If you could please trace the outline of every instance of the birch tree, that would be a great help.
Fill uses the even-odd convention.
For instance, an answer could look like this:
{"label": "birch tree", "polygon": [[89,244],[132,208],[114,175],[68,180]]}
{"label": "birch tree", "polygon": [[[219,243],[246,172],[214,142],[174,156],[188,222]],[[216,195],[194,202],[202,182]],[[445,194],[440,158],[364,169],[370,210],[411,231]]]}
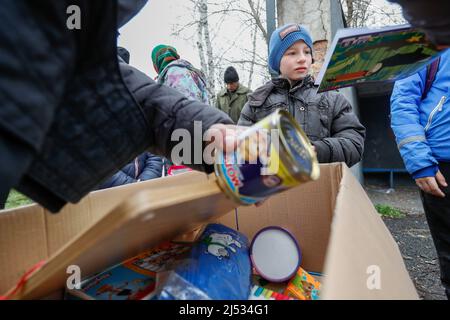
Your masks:
{"label": "birch tree", "polygon": [[208,80],[208,90],[210,99],[214,100],[216,91],[215,82],[216,73],[215,70],[215,63],[213,47],[211,40],[210,33],[209,21],[208,16],[208,5],[207,0],[198,0],[195,4],[195,8],[198,12],[199,19],[197,25],[197,39],[198,37],[197,45],[200,59],[201,67],[207,76]]}
{"label": "birch tree", "polygon": [[223,72],[228,65],[235,65],[241,77],[241,82],[250,87],[254,86],[256,78],[261,83],[270,78],[267,68],[267,31],[265,25],[265,4],[263,0],[232,0],[222,3],[218,3],[211,0],[190,0],[190,7],[186,10],[191,11],[192,21],[186,24],[174,26],[174,34],[189,40],[195,40],[201,68],[208,78],[208,89],[211,100],[215,100],[215,94],[223,81]]}

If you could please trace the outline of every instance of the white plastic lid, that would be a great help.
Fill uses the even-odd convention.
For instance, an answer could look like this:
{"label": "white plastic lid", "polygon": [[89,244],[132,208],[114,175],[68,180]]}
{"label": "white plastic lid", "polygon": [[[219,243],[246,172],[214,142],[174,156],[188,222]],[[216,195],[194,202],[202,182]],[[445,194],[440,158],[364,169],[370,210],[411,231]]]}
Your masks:
{"label": "white plastic lid", "polygon": [[250,250],[252,262],[254,267],[261,277],[269,281],[276,282],[280,282],[285,281],[293,277],[300,266],[301,260],[301,252],[297,242],[290,232],[279,227],[270,227],[263,229],[254,237]]}

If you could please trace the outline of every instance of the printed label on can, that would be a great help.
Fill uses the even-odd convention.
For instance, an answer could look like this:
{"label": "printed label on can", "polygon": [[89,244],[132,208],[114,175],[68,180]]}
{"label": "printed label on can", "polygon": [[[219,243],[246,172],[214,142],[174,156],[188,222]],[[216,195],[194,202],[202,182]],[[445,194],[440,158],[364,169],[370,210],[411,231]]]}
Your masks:
{"label": "printed label on can", "polygon": [[277,113],[263,120],[243,133],[239,138],[239,142],[236,151],[226,154],[219,152],[216,156],[216,172],[220,184],[228,194],[232,195],[234,199],[243,204],[250,205],[261,201],[273,194],[278,193],[310,179],[313,168],[311,154],[306,148],[295,126],[289,124],[289,118],[287,122],[278,118],[280,114]]}

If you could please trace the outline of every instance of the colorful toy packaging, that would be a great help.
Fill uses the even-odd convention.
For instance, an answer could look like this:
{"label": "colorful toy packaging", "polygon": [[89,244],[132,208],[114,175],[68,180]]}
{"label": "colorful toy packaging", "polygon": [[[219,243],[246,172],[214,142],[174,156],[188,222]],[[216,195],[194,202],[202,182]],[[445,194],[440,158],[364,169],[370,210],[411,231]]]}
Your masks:
{"label": "colorful toy packaging", "polygon": [[321,285],[319,281],[318,281],[311,275],[301,268],[299,268],[295,276],[291,280],[288,285],[284,293],[286,295],[294,297],[300,300],[319,300],[319,293]]}
{"label": "colorful toy packaging", "polygon": [[251,291],[250,295],[249,300],[297,300],[292,297],[282,294],[276,291],[272,291],[272,290],[255,285],[254,285]]}
{"label": "colorful toy packaging", "polygon": [[251,285],[250,281],[251,273],[251,267],[249,255],[249,243],[247,238],[239,232],[219,224],[210,224],[205,229],[198,243],[194,245],[188,258],[178,265],[175,270],[171,272],[159,295],[159,299],[164,300],[205,300],[209,299],[226,300],[247,300],[250,294]]}
{"label": "colorful toy packaging", "polygon": [[172,176],[180,174],[187,172],[191,172],[192,170],[192,169],[186,166],[179,166],[173,165],[171,166],[170,166],[167,172],[168,177],[169,176]]}
{"label": "colorful toy packaging", "polygon": [[185,256],[192,246],[188,244],[178,244],[170,242],[166,242],[153,249],[143,253],[90,278],[82,282],[80,289],[66,290],[66,299],[71,300],[146,300],[151,299],[156,295],[156,290],[164,279],[168,271],[175,267],[176,263]]}

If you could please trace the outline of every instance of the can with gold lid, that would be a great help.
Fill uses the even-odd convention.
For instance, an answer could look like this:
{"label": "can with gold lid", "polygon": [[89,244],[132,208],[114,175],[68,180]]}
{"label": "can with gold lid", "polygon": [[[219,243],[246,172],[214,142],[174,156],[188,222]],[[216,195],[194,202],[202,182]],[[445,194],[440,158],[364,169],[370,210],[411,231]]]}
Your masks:
{"label": "can with gold lid", "polygon": [[250,205],[259,202],[272,195],[306,182],[319,179],[320,171],[316,155],[309,140],[306,135],[289,113],[283,110],[277,110],[272,114],[241,133],[238,137],[238,145],[236,150],[230,153],[217,152],[215,160],[215,171],[219,186],[232,199],[242,205]]}

